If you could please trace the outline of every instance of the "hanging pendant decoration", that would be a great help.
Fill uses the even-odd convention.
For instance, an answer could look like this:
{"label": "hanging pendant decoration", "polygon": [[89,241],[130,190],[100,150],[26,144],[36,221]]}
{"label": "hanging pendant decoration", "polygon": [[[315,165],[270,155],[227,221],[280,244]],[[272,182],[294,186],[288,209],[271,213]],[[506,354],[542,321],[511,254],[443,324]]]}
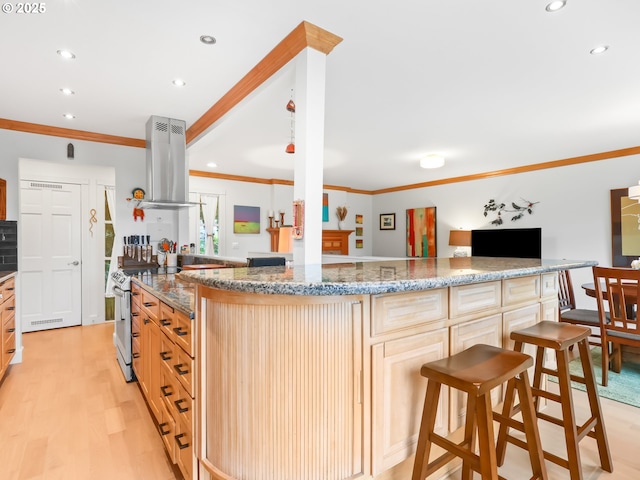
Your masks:
{"label": "hanging pendant decoration", "polygon": [[294,129],[295,121],[295,104],[293,100],[293,88],[291,91],[291,98],[287,104],[286,108],[290,113],[290,143],[286,147],[285,152],[291,154],[295,153]]}

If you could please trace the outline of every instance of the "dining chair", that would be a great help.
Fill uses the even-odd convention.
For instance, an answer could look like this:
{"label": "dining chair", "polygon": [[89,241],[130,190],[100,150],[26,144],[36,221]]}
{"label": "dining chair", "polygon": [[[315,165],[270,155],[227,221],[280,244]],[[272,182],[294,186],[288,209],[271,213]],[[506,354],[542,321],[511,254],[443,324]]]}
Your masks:
{"label": "dining chair", "polygon": [[609,363],[611,359],[611,369],[618,372],[622,367],[622,345],[640,347],[640,332],[636,314],[637,304],[640,293],[640,271],[627,268],[593,266],[593,272],[600,323],[602,350],[602,385],[607,386],[608,380]]}
{"label": "dining chair", "polygon": [[569,270],[561,270],[558,272],[559,288],[558,292],[559,306],[559,321],[562,322],[589,327],[592,332],[589,342],[592,345],[600,345],[600,323],[599,314],[597,309],[582,309],[576,308],[576,304],[571,276]]}

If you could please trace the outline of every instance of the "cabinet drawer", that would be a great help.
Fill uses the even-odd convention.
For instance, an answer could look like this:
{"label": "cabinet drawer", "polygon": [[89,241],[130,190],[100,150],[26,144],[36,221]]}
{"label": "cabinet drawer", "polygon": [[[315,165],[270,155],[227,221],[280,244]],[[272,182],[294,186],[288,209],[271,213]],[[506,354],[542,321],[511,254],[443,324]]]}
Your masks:
{"label": "cabinet drawer", "polygon": [[15,353],[16,347],[15,328],[16,327],[12,326],[7,329],[11,331],[8,334],[6,329],[3,338],[2,353],[1,357],[3,361],[3,365],[0,366],[0,371],[10,362],[13,357]]}
{"label": "cabinet drawer", "polygon": [[190,395],[180,384],[177,385],[177,396],[172,402],[173,406],[174,418],[183,422],[187,425],[191,425],[193,416],[193,400]]}
{"label": "cabinet drawer", "polygon": [[448,312],[447,302],[448,296],[446,289],[435,289],[418,292],[376,295],[372,296],[372,336],[378,335],[420,325],[438,320],[446,319]]}
{"label": "cabinet drawer", "polygon": [[192,424],[186,424],[181,420],[176,420],[176,428],[174,437],[176,462],[180,469],[183,475],[185,480],[191,480],[193,477],[193,441],[190,426]]}
{"label": "cabinet drawer", "polygon": [[508,306],[530,301],[537,300],[540,298],[540,278],[539,274],[534,276],[530,276],[506,279],[503,282],[503,305]]}
{"label": "cabinet drawer", "polygon": [[159,349],[160,362],[168,371],[172,371],[173,366],[177,361],[175,355],[175,350],[177,350],[172,340],[168,339],[166,335],[162,334],[160,337],[160,351]]}
{"label": "cabinet drawer", "polygon": [[174,348],[174,359],[172,363],[174,374],[190,396],[194,398],[193,378],[194,380],[193,370],[195,361],[180,348]]}
{"label": "cabinet drawer", "polygon": [[558,276],[556,272],[548,273],[542,274],[541,296],[544,297],[557,295],[558,289]]}
{"label": "cabinet drawer", "polygon": [[137,337],[132,337],[132,366],[135,374],[138,379],[142,378],[141,375],[141,368],[142,366],[141,361],[142,359],[141,354],[141,350],[139,341]]}
{"label": "cabinet drawer", "polygon": [[15,280],[13,277],[0,283],[0,303],[13,296],[15,287]]}
{"label": "cabinet drawer", "polygon": [[132,315],[131,332],[132,338],[139,338],[140,336],[141,331],[140,326],[140,320],[139,313],[134,314],[133,312]]}
{"label": "cabinet drawer", "polygon": [[135,303],[139,305],[140,305],[141,299],[141,288],[137,283],[133,282],[131,282],[131,296],[132,304]]}
{"label": "cabinet drawer", "polygon": [[15,296],[12,295],[11,297],[7,298],[5,296],[5,300],[1,307],[2,311],[1,317],[3,323],[7,321],[7,319],[15,315]]}
{"label": "cabinet drawer", "polygon": [[161,328],[167,336],[169,338],[173,338],[174,334],[173,329],[175,327],[174,312],[174,308],[162,302],[160,304],[160,310],[159,323]]}
{"label": "cabinet drawer", "polygon": [[494,281],[475,284],[456,286],[450,287],[450,318],[454,318],[480,312],[484,312],[494,309],[498,309],[501,305],[501,281]]}
{"label": "cabinet drawer", "polygon": [[176,344],[180,346],[188,355],[192,357],[194,356],[195,332],[193,327],[194,321],[184,314],[176,311],[174,317],[173,338]]}
{"label": "cabinet drawer", "polygon": [[160,411],[160,418],[158,426],[159,432],[172,463],[176,463],[176,457],[175,450],[176,452],[175,431],[175,422],[173,416],[170,414],[165,405],[162,405]]}
{"label": "cabinet drawer", "polygon": [[177,408],[174,402],[178,397],[179,388],[177,379],[171,370],[163,364],[160,364],[159,385],[161,397],[165,406],[174,417],[178,416]]}
{"label": "cabinet drawer", "polygon": [[160,301],[153,295],[141,288],[140,293],[140,305],[143,312],[147,313],[147,314],[151,320],[158,324],[158,320],[160,315]]}

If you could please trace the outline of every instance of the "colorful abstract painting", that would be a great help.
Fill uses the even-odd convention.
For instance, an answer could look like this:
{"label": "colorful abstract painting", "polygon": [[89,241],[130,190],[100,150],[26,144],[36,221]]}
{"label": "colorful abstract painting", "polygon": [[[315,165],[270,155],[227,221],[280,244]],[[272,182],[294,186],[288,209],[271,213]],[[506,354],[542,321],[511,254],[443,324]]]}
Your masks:
{"label": "colorful abstract painting", "polygon": [[436,257],[436,207],[407,209],[406,213],[407,243],[406,255],[409,257]]}
{"label": "colorful abstract painting", "polygon": [[328,222],[329,220],[329,206],[328,193],[323,193],[322,204],[322,221],[324,222]]}
{"label": "colorful abstract painting", "polygon": [[260,234],[260,207],[242,206],[234,205],[234,214],[233,231],[237,234]]}

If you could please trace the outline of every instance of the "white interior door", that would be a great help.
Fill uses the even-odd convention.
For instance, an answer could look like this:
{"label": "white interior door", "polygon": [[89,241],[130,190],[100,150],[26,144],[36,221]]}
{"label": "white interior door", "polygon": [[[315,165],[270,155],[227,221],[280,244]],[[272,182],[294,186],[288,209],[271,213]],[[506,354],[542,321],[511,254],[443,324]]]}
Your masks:
{"label": "white interior door", "polygon": [[22,331],[26,332],[77,325],[81,325],[81,217],[81,190],[79,185],[44,182],[21,181],[20,202],[20,227],[21,233],[19,253],[20,257],[22,300],[21,307]]}

